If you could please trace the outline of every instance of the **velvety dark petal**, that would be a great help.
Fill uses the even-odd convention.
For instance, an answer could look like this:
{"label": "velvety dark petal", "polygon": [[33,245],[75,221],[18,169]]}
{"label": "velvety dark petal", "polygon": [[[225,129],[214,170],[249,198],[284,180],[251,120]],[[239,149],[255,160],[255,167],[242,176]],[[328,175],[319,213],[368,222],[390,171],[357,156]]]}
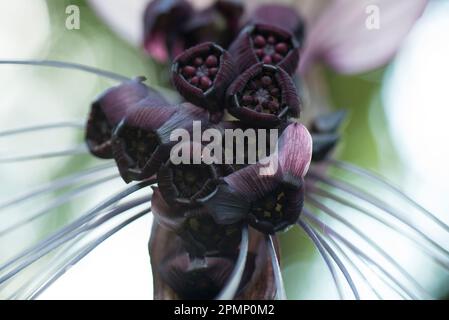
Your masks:
{"label": "velvety dark petal", "polygon": [[210,42],[206,42],[195,46],[189,49],[177,56],[173,64],[171,74],[172,82],[182,96],[188,101],[209,110],[214,111],[220,110],[224,107],[222,102],[226,88],[233,79],[235,75],[232,59],[228,52],[217,45]]}
{"label": "velvety dark petal", "polygon": [[333,133],[338,130],[345,119],[347,115],[346,110],[341,110],[327,114],[318,116],[313,120],[311,131],[318,133]]}
{"label": "velvety dark petal", "polygon": [[169,206],[162,196],[159,188],[153,187],[153,194],[151,204],[151,210],[154,217],[157,222],[163,227],[175,232],[181,228],[185,220],[184,213],[181,207],[175,206]]}
{"label": "velvety dark petal", "polygon": [[338,142],[340,137],[338,133],[313,133],[312,135],[313,145],[312,160],[318,162],[323,160],[327,158],[332,150],[334,149]]}
{"label": "velvety dark petal", "polygon": [[170,52],[173,46],[178,33],[182,29],[183,23],[187,21],[193,13],[193,9],[187,0],[152,0],[149,4],[145,12],[144,19],[144,48],[148,54],[160,62],[166,62],[171,56]]}
{"label": "velvety dark petal", "polygon": [[158,107],[137,107],[129,111],[125,119],[118,125],[113,134],[112,143],[113,154],[121,175],[125,182],[129,182],[133,180],[142,180],[151,176],[157,171],[163,162],[165,162],[169,155],[169,151],[168,146],[165,146],[157,132],[158,128],[169,121],[180,109],[169,106]]}
{"label": "velvety dark petal", "polygon": [[278,170],[272,175],[262,175],[264,166],[259,163],[250,165],[229,175],[223,179],[230,187],[233,192],[240,195],[244,195],[246,200],[252,202],[273,191],[279,183],[280,179],[280,171]]}
{"label": "velvety dark petal", "polygon": [[299,96],[297,93],[297,89],[294,84],[291,77],[281,69],[275,75],[282,93],[282,98],[283,104],[289,107],[288,114],[293,117],[299,117],[301,108],[301,101]]}
{"label": "velvety dark petal", "polygon": [[228,106],[228,110],[233,116],[250,125],[261,127],[275,127],[281,125],[287,118],[291,116],[295,117],[299,115],[300,107],[300,102],[294,85],[292,80],[284,70],[278,67],[259,63],[251,67],[238,77],[229,87],[226,96]]}
{"label": "velvety dark petal", "polygon": [[188,48],[207,41],[211,41],[223,47],[227,48],[238,32],[240,27],[240,19],[243,13],[243,5],[238,1],[220,0],[202,10],[196,12],[184,25],[182,29],[182,38],[185,39],[186,47]]}
{"label": "velvety dark petal", "polygon": [[278,154],[280,170],[284,176],[290,176],[295,179],[301,179],[306,175],[311,161],[312,153],[312,138],[306,127],[299,123],[294,122],[287,126],[279,138],[278,145]]}
{"label": "velvety dark petal", "polygon": [[244,194],[239,193],[233,190],[227,185],[219,185],[216,193],[211,198],[204,202],[204,206],[217,224],[230,224],[237,223],[245,219],[250,207],[250,203]]}
{"label": "velvety dark petal", "polygon": [[209,124],[208,125],[209,116],[207,111],[192,104],[188,103],[183,103],[178,106],[176,112],[169,119],[165,121],[162,126],[157,129],[157,133],[160,139],[163,144],[171,145],[175,143],[170,140],[170,136],[174,129],[182,129],[187,130],[190,134],[193,129],[194,121],[201,123],[201,130],[207,129]]}
{"label": "velvety dark petal", "polygon": [[258,6],[252,14],[250,19],[250,23],[256,24],[261,23],[263,24],[274,25],[280,28],[287,30],[293,34],[294,34],[298,43],[303,43],[305,27],[303,19],[299,15],[293,7],[279,4],[265,4]]}
{"label": "velvety dark petal", "polygon": [[230,33],[234,34],[239,29],[240,25],[240,20],[244,12],[244,6],[241,0],[219,0],[214,3],[214,8],[224,16],[227,22],[227,28]]}
{"label": "velvety dark petal", "polygon": [[299,63],[299,46],[294,36],[288,31],[273,25],[262,23],[248,25],[242,30],[229,49],[236,62],[236,66],[239,72],[241,72],[260,62],[270,65],[275,65],[281,67],[290,75],[295,72]]}
{"label": "velvety dark petal", "polygon": [[148,104],[168,104],[162,96],[152,89],[143,84],[144,78],[140,77],[123,83],[117,86],[111,88],[106,91],[92,104],[91,109],[86,126],[86,142],[89,149],[92,154],[101,158],[112,158],[112,151],[111,142],[112,130],[115,125],[122,120],[129,109],[136,106],[141,100],[146,100]]}

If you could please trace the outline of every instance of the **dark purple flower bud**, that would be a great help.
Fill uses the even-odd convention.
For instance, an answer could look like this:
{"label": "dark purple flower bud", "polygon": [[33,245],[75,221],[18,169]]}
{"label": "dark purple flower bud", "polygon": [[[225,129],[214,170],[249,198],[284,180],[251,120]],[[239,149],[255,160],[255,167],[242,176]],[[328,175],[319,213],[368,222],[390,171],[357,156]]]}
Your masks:
{"label": "dark purple flower bud", "polygon": [[112,145],[114,157],[118,166],[121,175],[125,182],[129,182],[133,180],[142,180],[151,177],[169,157],[171,148],[177,141],[170,141],[170,136],[173,130],[178,129],[184,129],[191,133],[194,121],[200,121],[207,124],[207,112],[188,103],[185,103],[175,107],[168,106],[158,107],[137,107],[132,109],[114,131]]}
{"label": "dark purple flower bud", "polygon": [[176,58],[173,64],[171,74],[172,81],[177,90],[187,101],[211,111],[220,111],[223,107],[222,101],[227,87],[234,77],[234,73],[232,60],[228,52],[224,50],[219,46],[210,42],[207,42],[188,49]]}
{"label": "dark purple flower bud", "polygon": [[337,144],[340,138],[340,133],[339,135],[338,130],[346,117],[346,111],[342,110],[333,113],[319,116],[312,122],[311,129],[313,144],[313,149],[312,160],[318,162],[326,159]]}
{"label": "dark purple flower bud", "polygon": [[86,127],[86,134],[85,138],[87,146],[92,154],[98,157],[108,159],[113,157],[111,144],[112,130],[124,117],[127,111],[143,101],[149,105],[166,105],[168,104],[162,96],[155,91],[146,86],[143,82],[146,78],[140,77],[123,83],[115,87],[110,88],[105,92],[92,104]]}
{"label": "dark purple flower bud", "polygon": [[304,21],[295,10],[294,7],[277,4],[263,4],[256,8],[252,14],[249,23],[252,24],[259,24],[273,25],[288,31],[294,35],[299,44],[303,44],[305,27]]}
{"label": "dark purple flower bud", "polygon": [[294,36],[288,31],[273,25],[263,24],[258,24],[250,25],[244,28],[232,44],[229,51],[234,58],[237,66],[241,72],[260,62],[270,65],[278,66],[285,70],[290,76],[296,71],[299,61],[299,46]]}
{"label": "dark purple flower bud", "polygon": [[296,222],[302,209],[304,198],[304,178],[310,164],[312,152],[312,143],[311,136],[303,125],[296,123],[292,123],[284,131],[278,141],[278,153],[270,155],[267,162],[270,166],[262,165],[262,162],[248,166],[229,175],[224,178],[225,185],[219,186],[219,190],[210,200],[206,202],[206,206],[218,223],[229,223],[245,219],[255,228],[265,233],[274,233],[285,229]]}
{"label": "dark purple flower bud", "polygon": [[221,0],[215,2],[210,6],[193,14],[187,22],[182,26],[182,32],[179,36],[184,40],[185,48],[188,48],[204,42],[213,42],[223,47],[228,47],[229,45],[238,33],[240,26],[240,19],[243,13],[243,6],[241,2],[229,0]]}
{"label": "dark purple flower bud", "polygon": [[145,12],[144,19],[144,48],[149,55],[160,62],[166,62],[173,56],[172,52],[176,51],[176,47],[183,49],[185,45],[179,35],[185,22],[193,15],[193,9],[187,0],[155,0],[150,2]]}
{"label": "dark purple flower bud", "polygon": [[228,111],[234,116],[245,123],[259,127],[277,127],[289,117],[295,117],[299,116],[300,110],[300,101],[294,84],[290,76],[281,68],[261,63],[258,63],[247,70],[236,79],[227,90],[227,97]]}

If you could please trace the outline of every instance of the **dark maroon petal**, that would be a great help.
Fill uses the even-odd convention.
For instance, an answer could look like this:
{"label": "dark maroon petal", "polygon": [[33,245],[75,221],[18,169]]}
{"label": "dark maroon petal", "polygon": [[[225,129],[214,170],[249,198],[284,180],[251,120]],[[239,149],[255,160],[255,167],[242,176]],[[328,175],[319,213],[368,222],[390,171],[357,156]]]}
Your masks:
{"label": "dark maroon petal", "polygon": [[305,24],[304,26],[304,21],[295,10],[295,8],[288,6],[277,4],[264,4],[259,6],[258,6],[252,14],[250,19],[250,23],[253,24],[264,23],[262,24],[274,25],[280,28],[287,30],[293,34],[294,34],[296,38],[299,43],[303,43]]}
{"label": "dark maroon petal", "polygon": [[125,182],[129,182],[133,180],[142,180],[151,177],[167,159],[169,155],[169,151],[167,146],[165,146],[157,132],[159,128],[169,121],[170,118],[180,110],[171,106],[166,106],[148,107],[140,106],[130,110],[123,121],[117,126],[113,133],[112,144],[113,154],[120,173]]}
{"label": "dark maroon petal", "polygon": [[240,24],[240,20],[244,12],[244,7],[242,1],[236,0],[219,0],[214,3],[214,8],[224,16],[227,22],[227,26],[228,32],[233,34],[239,30]]}
{"label": "dark maroon petal", "polygon": [[313,147],[312,160],[318,162],[326,159],[337,144],[340,138],[338,131],[346,117],[347,113],[345,110],[340,110],[335,112],[318,116],[314,119],[311,125],[311,130],[313,143]]}
{"label": "dark maroon petal", "polygon": [[160,139],[163,144],[171,145],[175,143],[170,140],[170,136],[174,129],[182,129],[187,130],[190,134],[193,129],[194,121],[201,123],[201,129],[203,130],[207,129],[209,124],[208,122],[209,116],[207,111],[192,104],[188,103],[183,103],[177,107],[177,112],[164,123],[157,129],[157,133]]}
{"label": "dark maroon petal", "polygon": [[243,73],[232,83],[228,89],[226,98],[229,112],[238,119],[248,124],[259,127],[275,127],[284,122],[289,116],[296,117],[299,115],[300,107],[300,101],[293,82],[289,75],[281,68],[261,63],[254,65]]}
{"label": "dark maroon petal", "polygon": [[340,135],[336,133],[312,133],[313,147],[312,157],[312,161],[319,162],[326,159],[331,153],[331,152],[335,147],[340,139]]}
{"label": "dark maroon petal", "polygon": [[162,196],[159,188],[153,187],[153,194],[151,204],[151,210],[154,217],[159,224],[168,229],[175,232],[181,228],[185,220],[184,214],[184,210],[180,207],[168,205]]}
{"label": "dark maroon petal", "polygon": [[240,28],[240,19],[243,13],[243,5],[237,1],[220,0],[202,10],[196,12],[182,27],[182,37],[185,41],[186,47],[191,47],[204,42],[211,41],[223,47],[228,47],[237,34]]}
{"label": "dark maroon petal", "polygon": [[237,223],[246,219],[250,204],[246,196],[233,190],[227,185],[219,185],[216,193],[211,198],[204,202],[204,206],[217,224],[232,224]]}
{"label": "dark maroon petal", "polygon": [[306,175],[311,161],[312,153],[312,138],[306,127],[299,123],[294,123],[288,125],[279,138],[278,146],[279,168],[284,176],[290,176],[294,179],[301,179]]}
{"label": "dark maroon petal", "polygon": [[252,202],[272,191],[276,188],[281,178],[280,171],[276,171],[273,175],[263,175],[262,170],[263,166],[259,163],[250,165],[229,175],[223,179],[235,193],[244,195],[247,200]]}
{"label": "dark maroon petal", "polygon": [[144,48],[148,54],[160,62],[166,62],[170,57],[171,50],[179,44],[176,43],[177,35],[182,28],[184,22],[186,22],[193,13],[193,9],[187,0],[154,0],[149,3],[144,15]]}
{"label": "dark maroon petal", "polygon": [[337,132],[346,118],[347,114],[346,110],[341,110],[327,114],[317,116],[313,121],[311,129],[311,132],[318,133],[333,133]]}
{"label": "dark maroon petal", "polygon": [[206,42],[191,48],[187,50],[177,57],[173,64],[171,74],[172,82],[181,95],[188,101],[209,110],[214,111],[221,110],[223,107],[222,101],[226,88],[233,79],[235,74],[234,72],[232,60],[228,52],[217,45],[210,42]]}
{"label": "dark maroon petal", "polygon": [[89,149],[92,154],[101,158],[112,158],[112,154],[111,139],[113,127],[122,120],[129,109],[134,107],[144,100],[146,104],[153,105],[153,104],[164,105],[168,104],[162,96],[152,89],[143,84],[144,78],[140,77],[123,83],[109,89],[105,92],[92,104],[91,109],[86,127],[86,142]]}
{"label": "dark maroon petal", "polygon": [[274,25],[258,23],[249,25],[242,30],[236,39],[232,44],[229,51],[236,61],[236,66],[240,72],[242,72],[254,65],[261,62],[278,66],[285,70],[290,76],[296,71],[299,61],[299,47],[297,41],[290,32]]}

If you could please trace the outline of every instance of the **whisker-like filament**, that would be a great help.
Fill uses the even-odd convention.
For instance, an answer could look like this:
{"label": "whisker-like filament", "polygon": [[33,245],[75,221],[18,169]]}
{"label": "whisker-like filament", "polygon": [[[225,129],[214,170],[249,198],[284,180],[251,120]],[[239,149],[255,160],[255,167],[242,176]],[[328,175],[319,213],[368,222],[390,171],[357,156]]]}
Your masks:
{"label": "whisker-like filament", "polygon": [[344,296],[338,276],[334,267],[328,256],[328,255],[323,246],[311,228],[302,221],[300,219],[297,224],[302,228],[309,238],[314,244],[325,263],[333,279],[340,300],[343,300]]}
{"label": "whisker-like filament", "polygon": [[343,161],[333,159],[329,159],[328,163],[340,169],[345,170],[357,175],[366,177],[372,181],[376,182],[385,186],[389,189],[395,193],[404,200],[410,204],[420,212],[437,224],[447,232],[449,232],[449,225],[444,222],[437,217],[432,213],[415,201],[409,196],[403,192],[397,187],[384,178],[377,174],[368,170],[364,169]]}
{"label": "whisker-like filament", "polygon": [[34,299],[36,298],[68,270],[68,266],[73,266],[76,264],[95,248],[111,236],[131,223],[152,211],[148,208],[129,218],[111,230],[104,234],[99,238],[95,240],[86,247],[69,261],[65,265],[59,269],[57,273],[52,276],[43,286],[39,288],[30,295],[27,299]]}
{"label": "whisker-like filament", "polygon": [[249,243],[248,227],[244,226],[242,230],[242,234],[240,246],[240,251],[236,262],[233,270],[225,286],[219,294],[217,295],[216,300],[232,300],[235,296],[238,290],[245,268],[248,251],[248,241]]}
{"label": "whisker-like filament", "polygon": [[[323,237],[327,239],[331,244],[347,262],[352,268],[354,270],[355,270],[362,280],[367,284],[370,289],[376,296],[379,300],[383,300],[382,296],[380,294],[365,275],[356,264],[347,254],[341,246],[331,237],[326,236],[326,234],[323,234]],[[366,262],[358,257],[355,258],[357,258],[364,264],[368,267]]]}
{"label": "whisker-like filament", "polygon": [[356,300],[360,300],[360,296],[356,287],[347,269],[338,256],[322,237],[317,233],[316,233],[310,228],[306,222],[300,220],[300,225],[304,228],[308,228],[316,237],[321,244],[322,244],[326,251],[330,255],[337,265],[344,276]]}
{"label": "whisker-like filament", "polygon": [[[309,193],[315,194],[326,199],[330,199],[340,204],[348,207],[369,217],[387,227],[393,231],[397,231],[397,227],[381,216],[377,216],[368,210],[356,204],[333,193],[327,191],[317,186],[313,186],[313,188],[309,188]],[[447,270],[449,270],[449,262],[442,259],[433,252],[419,239],[417,239],[415,235],[411,234],[408,229],[400,228],[404,230],[401,230],[398,234],[408,239],[416,245],[421,251],[432,259],[436,263]]]}
{"label": "whisker-like filament", "polygon": [[413,222],[408,219],[402,214],[383,201],[350,184],[337,179],[328,178],[318,173],[309,171],[309,177],[316,180],[338,189],[344,191],[349,194],[369,203],[374,206],[379,208],[386,212],[393,217],[415,231],[421,238],[432,246],[440,251],[444,256],[449,256],[449,251],[444,248],[432,239],[416,226]]}
{"label": "whisker-like filament", "polygon": [[44,124],[36,125],[25,127],[10,129],[0,131],[0,137],[15,135],[32,132],[47,130],[52,129],[63,128],[67,128],[84,129],[86,124],[82,121],[60,121],[62,122],[57,122]]}
{"label": "whisker-like filament", "polygon": [[29,217],[13,224],[1,230],[0,231],[0,238],[19,228],[49,213],[53,210],[63,205],[86,192],[91,190],[92,188],[112,180],[119,177],[119,174],[115,173],[76,188],[73,190],[54,200],[55,201],[44,208],[38,211]]}
{"label": "whisker-like filament", "polygon": [[338,221],[347,227],[356,234],[364,241],[368,244],[376,251],[387,261],[403,275],[414,287],[424,295],[428,296],[427,292],[395,259],[384,250],[374,241],[364,234],[361,230],[351,223],[346,219],[342,217],[333,210],[327,206],[321,203],[315,198],[309,194],[307,198],[311,205],[312,205],[331,217]]}
{"label": "whisker-like filament", "polygon": [[[15,257],[0,266],[0,285],[36,261],[40,258],[69,240],[74,236],[71,234],[84,224],[94,219],[105,209],[117,202],[143,188],[155,183],[155,179],[149,179],[135,184],[123,190],[108,198],[88,211],[73,222],[31,247],[23,251]],[[15,264],[20,264],[8,272],[4,273]]]}
{"label": "whisker-like filament", "polygon": [[303,216],[322,228],[329,235],[334,237],[356,254],[378,268],[386,277],[396,285],[411,298],[415,300],[419,298],[413,293],[403,284],[399,281],[379,263],[375,260],[366,254],[360,249],[352,243],[345,237],[328,225],[323,222],[309,211],[305,208],[303,211]]}
{"label": "whisker-like filament", "polygon": [[[362,257],[356,256],[362,264],[372,272],[392,290],[400,297],[405,300],[409,299],[411,298],[404,293],[393,283],[383,273],[376,270]],[[339,248],[339,252],[343,255],[347,256],[342,247],[330,236],[323,234],[323,235],[334,247]],[[382,298],[375,288],[372,286],[368,280],[365,281],[370,285],[371,289],[376,295],[381,301]],[[361,276],[366,279],[362,272],[356,267],[354,268],[359,271]],[[348,262],[352,262],[351,261],[348,256]]]}
{"label": "whisker-like filament", "polygon": [[100,172],[105,170],[110,169],[115,167],[114,163],[110,162],[109,163],[97,166],[81,171],[75,173],[71,175],[52,181],[51,182],[33,189],[17,196],[11,199],[7,200],[0,204],[0,211],[15,205],[47,193],[55,191],[61,188],[69,186],[92,175],[98,174]]}
{"label": "whisker-like filament", "polygon": [[82,143],[81,145],[71,148],[64,150],[52,151],[39,153],[27,155],[0,157],[0,164],[5,163],[20,162],[34,160],[39,160],[51,158],[67,156],[82,155],[88,153],[87,147]]}
{"label": "whisker-like filament", "polygon": [[[67,256],[66,252],[71,249],[72,246],[80,241],[79,237],[82,237],[87,235],[93,230],[117,216],[131,209],[136,208],[144,204],[150,204],[150,200],[147,196],[134,199],[115,208],[93,223],[87,224],[78,229],[73,237],[74,241],[69,247],[65,248],[63,252],[54,258],[49,265],[56,265],[56,267],[47,274],[31,283],[26,284],[15,292],[13,298],[15,297],[22,298],[25,292],[32,288],[32,291],[23,298],[28,299],[32,299],[36,297],[52,284],[68,270],[68,268],[74,265],[78,262],[98,245],[121,228],[114,228],[102,235],[79,248]],[[133,217],[140,217],[150,211],[150,207],[138,213],[133,215]],[[130,222],[134,221],[132,217],[126,220]],[[123,226],[128,225],[122,223]],[[48,270],[43,270],[44,272]]]}
{"label": "whisker-like filament", "polygon": [[51,60],[0,60],[0,64],[11,65],[27,65],[47,67],[52,67],[62,69],[72,69],[94,74],[101,77],[106,78],[117,81],[122,82],[130,80],[128,77],[112,72],[93,67],[80,64],[76,63],[66,62]]}
{"label": "whisker-like filament", "polygon": [[267,235],[266,237],[267,245],[272,265],[276,287],[276,296],[277,300],[287,300],[284,284],[280,267],[279,262],[274,245],[273,237],[271,235]]}

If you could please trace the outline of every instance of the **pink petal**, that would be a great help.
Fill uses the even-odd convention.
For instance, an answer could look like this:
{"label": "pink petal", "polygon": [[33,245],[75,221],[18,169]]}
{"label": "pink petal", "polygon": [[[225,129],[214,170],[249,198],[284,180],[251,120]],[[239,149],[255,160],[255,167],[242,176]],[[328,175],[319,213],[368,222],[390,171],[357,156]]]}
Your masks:
{"label": "pink petal", "polygon": [[[322,59],[337,71],[342,73],[351,74],[367,71],[382,66],[392,58],[401,45],[404,39],[424,10],[428,0],[335,0],[321,15],[318,20],[309,27],[307,34],[305,47],[300,64],[300,70],[303,74],[316,59]],[[366,27],[366,22],[370,15],[366,10],[369,5],[379,6],[380,14],[380,28],[372,30]]]}
{"label": "pink petal", "polygon": [[305,176],[308,170],[311,161],[312,153],[312,138],[306,127],[299,123],[291,123],[284,131],[280,137],[278,143],[279,161],[279,165],[283,175],[289,175],[296,178],[301,178]]}

